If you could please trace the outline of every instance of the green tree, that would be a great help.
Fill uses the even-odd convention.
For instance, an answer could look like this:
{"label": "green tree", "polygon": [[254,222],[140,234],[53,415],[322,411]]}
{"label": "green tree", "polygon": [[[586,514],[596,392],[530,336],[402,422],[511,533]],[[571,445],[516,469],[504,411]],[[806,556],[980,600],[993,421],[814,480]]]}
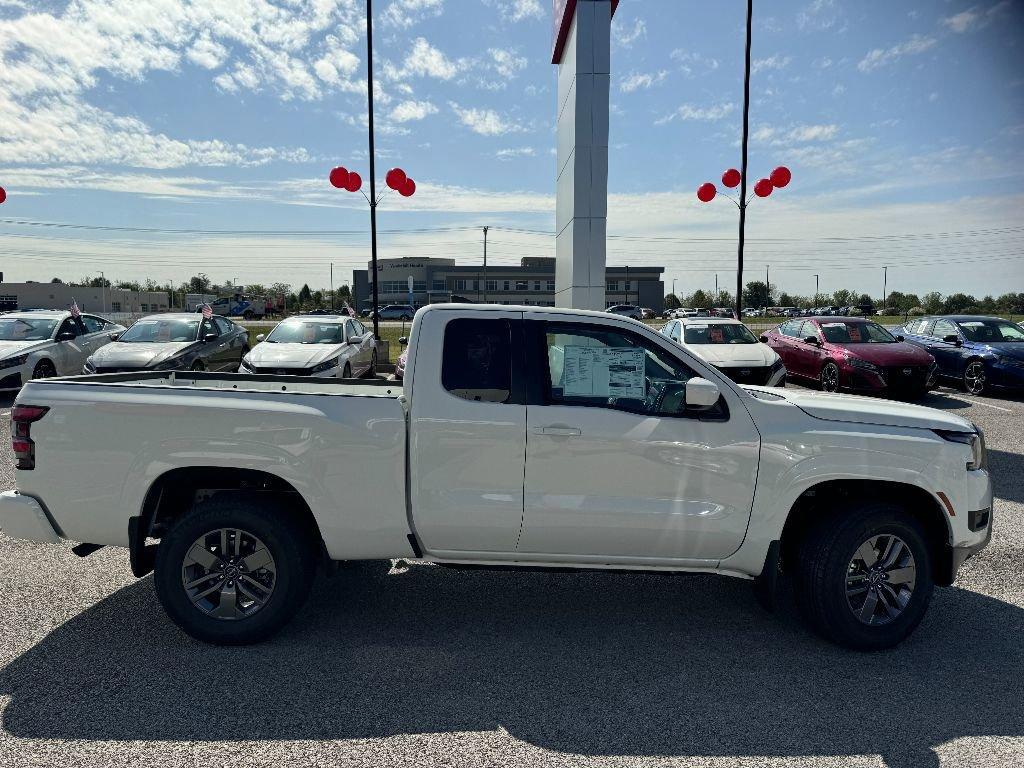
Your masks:
{"label": "green tree", "polygon": [[943,310],[943,302],[941,293],[937,292],[931,292],[926,294],[922,297],[921,306],[926,314],[940,314]]}
{"label": "green tree", "polygon": [[720,289],[714,299],[714,306],[719,307],[733,307],[735,303],[733,296],[728,290]]}
{"label": "green tree", "polygon": [[668,293],[664,299],[664,306],[666,310],[678,309],[681,305],[679,298],[673,293]]}
{"label": "green tree", "polygon": [[848,306],[857,303],[857,294],[850,290],[844,289],[840,289],[835,292],[832,297],[833,306]]}
{"label": "green tree", "polygon": [[312,301],[312,293],[307,283],[303,285],[298,294],[298,300],[299,304],[304,306]]}
{"label": "green tree", "polygon": [[760,307],[773,304],[772,303],[770,290],[763,281],[751,281],[746,284],[743,293],[743,303],[745,307]]}
{"label": "green tree", "polygon": [[700,289],[699,289],[687,297],[687,305],[694,308],[709,309],[712,305],[712,298],[710,294]]}
{"label": "green tree", "polygon": [[947,314],[953,314],[978,310],[978,301],[974,296],[962,293],[955,293],[945,298],[943,302],[943,312]]}
{"label": "green tree", "polygon": [[51,279],[50,283],[53,284],[63,284],[63,282],[59,277],[55,277]]}
{"label": "green tree", "polygon": [[204,273],[199,273],[189,279],[187,292],[201,294],[206,293],[210,293],[211,289],[211,279]]}

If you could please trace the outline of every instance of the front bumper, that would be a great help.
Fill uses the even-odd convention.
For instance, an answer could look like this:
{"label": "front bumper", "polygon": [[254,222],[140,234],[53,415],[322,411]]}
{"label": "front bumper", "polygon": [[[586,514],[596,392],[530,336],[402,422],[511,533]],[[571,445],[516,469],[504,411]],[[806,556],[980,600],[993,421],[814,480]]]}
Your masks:
{"label": "front bumper", "polygon": [[951,540],[948,545],[950,571],[946,574],[939,574],[938,583],[952,584],[960,567],[970,557],[984,549],[992,538],[994,508],[991,478],[987,470],[975,470],[965,472],[964,482],[949,490],[948,497],[955,514],[948,518],[951,530]]}
{"label": "front bumper", "polygon": [[32,375],[32,366],[27,363],[23,365],[0,369],[0,391],[16,391],[20,389],[24,383],[30,380]]}
{"label": "front bumper", "polygon": [[12,538],[44,543],[58,543],[62,537],[44,507],[36,498],[22,494],[15,490],[0,493],[0,530]]}

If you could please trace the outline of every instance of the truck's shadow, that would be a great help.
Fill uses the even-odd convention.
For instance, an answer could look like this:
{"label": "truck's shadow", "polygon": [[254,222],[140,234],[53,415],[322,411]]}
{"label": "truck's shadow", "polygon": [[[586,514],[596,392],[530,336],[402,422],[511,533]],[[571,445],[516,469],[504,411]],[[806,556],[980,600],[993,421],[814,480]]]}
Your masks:
{"label": "truck's shadow", "polygon": [[390,574],[384,564],[367,564],[318,583],[310,603],[295,622],[274,641],[252,648],[213,648],[190,640],[169,623],[157,606],[150,578],[123,589],[62,626],[0,672],[0,695],[10,696],[2,726],[16,738],[111,740],[336,739],[503,728],[515,737],[548,749],[591,755],[882,755],[890,766],[938,764],[932,747],[960,736],[1024,736],[1024,642],[1024,610],[959,588],[939,590],[928,618],[913,637],[897,650],[869,655],[845,651],[813,638],[792,616],[772,617],[757,608],[744,582],[712,577],[635,575],[457,572],[421,564]]}

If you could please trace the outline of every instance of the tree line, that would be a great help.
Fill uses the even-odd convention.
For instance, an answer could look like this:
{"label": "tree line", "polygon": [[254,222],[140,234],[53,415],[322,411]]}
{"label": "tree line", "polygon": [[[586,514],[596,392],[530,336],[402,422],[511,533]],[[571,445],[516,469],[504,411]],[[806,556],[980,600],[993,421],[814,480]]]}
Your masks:
{"label": "tree line", "polygon": [[[806,296],[779,291],[776,285],[766,286],[765,281],[750,281],[743,289],[743,306],[757,308],[767,306],[795,307],[805,309],[826,306],[852,306],[869,304],[895,315],[940,314],[1024,314],[1024,292],[1018,293],[1011,292],[995,297],[988,295],[981,298],[961,292],[946,295],[933,291],[922,295],[893,291],[886,295],[884,305],[881,297],[873,298],[867,294],[845,289],[815,296]],[[699,289],[687,295],[668,294],[665,298],[665,309],[684,307],[707,309],[714,307],[730,307],[734,305],[734,295],[725,289],[716,293]]]}

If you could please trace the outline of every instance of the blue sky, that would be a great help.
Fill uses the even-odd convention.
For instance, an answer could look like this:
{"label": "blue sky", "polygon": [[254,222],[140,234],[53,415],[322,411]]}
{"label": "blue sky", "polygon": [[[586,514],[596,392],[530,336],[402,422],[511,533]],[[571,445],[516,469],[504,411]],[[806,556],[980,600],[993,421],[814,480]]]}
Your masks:
{"label": "blue sky", "polygon": [[[114,278],[180,280],[200,270],[222,280],[327,284],[330,261],[340,282],[368,259],[366,201],[328,186],[327,172],[338,163],[366,174],[364,5],[361,0],[78,0],[70,3],[0,0],[0,184],[9,191],[0,219],[192,232],[124,232],[0,224],[0,261],[7,280],[75,278],[101,270]],[[888,264],[890,290],[992,293],[1023,289],[1024,4],[1010,0],[979,2],[877,2],[862,0],[755,2],[750,160],[752,181],[782,163],[794,170],[793,183],[750,208],[748,262],[752,278],[771,264],[771,281],[789,292],[813,293],[815,272],[824,291],[841,287],[881,294],[881,266]],[[555,68],[550,64],[551,12],[548,0],[375,0],[379,179],[391,165],[402,165],[420,186],[414,199],[389,196],[380,207],[381,256],[452,256],[467,264],[480,260],[480,225],[492,225],[489,258],[513,264],[524,255],[553,255]],[[609,263],[662,264],[680,292],[735,283],[735,210],[724,198],[701,206],[694,189],[739,162],[743,1],[623,0],[613,23]]]}

